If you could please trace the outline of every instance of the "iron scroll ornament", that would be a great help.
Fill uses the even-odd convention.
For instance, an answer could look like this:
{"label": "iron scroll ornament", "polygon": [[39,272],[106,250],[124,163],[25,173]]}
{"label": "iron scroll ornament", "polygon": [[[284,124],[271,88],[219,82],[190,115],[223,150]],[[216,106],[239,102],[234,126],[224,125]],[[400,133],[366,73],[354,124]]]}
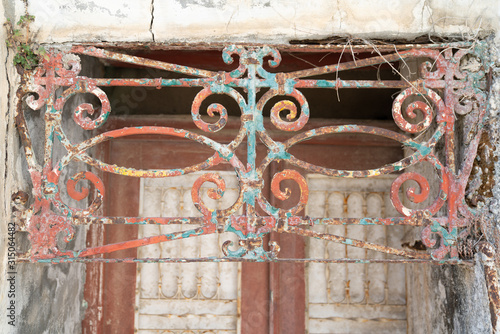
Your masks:
{"label": "iron scroll ornament", "polygon": [[[69,53],[52,51],[34,72],[26,76],[20,89],[16,121],[23,144],[33,187],[33,205],[17,215],[20,230],[28,231],[32,247],[23,259],[38,262],[101,261],[91,256],[162,242],[222,232],[234,232],[239,238],[238,245],[223,244],[223,257],[187,259],[162,258],[152,259],[105,259],[109,262],[246,261],[287,261],[278,257],[279,245],[274,242],[267,251],[262,238],[271,232],[292,233],[401,256],[401,259],[362,260],[366,262],[438,262],[459,263],[457,243],[463,236],[475,212],[464,203],[465,189],[479,141],[486,113],[485,74],[489,67],[481,52],[482,44],[396,50],[362,59],[289,72],[272,72],[282,61],[279,50],[268,46],[226,46],[222,52],[222,60],[229,65],[239,58],[236,70],[216,72],[117,53],[91,46],[74,46]],[[97,211],[106,195],[103,183],[95,173],[88,171],[77,172],[64,186],[61,180],[62,171],[73,161],[82,162],[102,172],[145,178],[174,177],[211,168],[224,162],[232,165],[239,182],[239,195],[234,204],[223,210],[210,209],[201,199],[200,188],[205,183],[210,183],[209,197],[216,200],[224,196],[225,182],[218,175],[208,171],[197,179],[192,188],[192,200],[203,217],[119,217],[120,222],[130,224],[173,224],[181,222],[201,223],[198,228],[74,251],[61,251],[57,246],[57,235],[63,233],[67,242],[73,238],[75,224],[115,224],[119,218],[98,216]],[[101,87],[124,85],[150,87],[195,87],[200,89],[191,106],[191,114],[194,124],[205,133],[217,132],[225,127],[229,116],[225,107],[217,103],[210,104],[205,112],[216,121],[208,124],[200,117],[202,102],[214,94],[226,95],[236,101],[241,113],[241,124],[236,136],[229,144],[221,144],[204,135],[178,128],[149,126],[125,128],[105,132],[78,143],[72,142],[62,128],[62,116],[65,103],[76,94],[92,94],[100,101],[100,108],[84,102],[73,111],[73,121],[85,132],[102,126],[112,112],[111,103]],[[352,219],[348,218],[306,217],[299,215],[308,201],[308,183],[297,170],[287,169],[273,176],[271,183],[272,194],[281,201],[290,195],[288,189],[282,190],[280,186],[285,179],[297,183],[300,193],[298,204],[288,210],[273,206],[263,194],[263,173],[272,161],[284,161],[306,172],[341,178],[366,178],[393,173],[399,173],[390,190],[392,203],[402,217]],[[397,88],[402,89],[393,102],[392,115],[401,132],[354,124],[327,126],[301,132],[311,113],[308,102],[301,90],[319,87],[332,90],[344,88]],[[372,134],[395,140],[412,152],[400,161],[371,170],[338,170],[315,165],[299,159],[290,153],[292,146],[316,137],[340,133]],[[138,134],[151,134],[184,138],[213,149],[213,155],[201,163],[180,169],[142,170],[109,164],[90,155],[88,150],[103,142]],[[431,251],[426,253],[380,245],[335,235],[314,232],[306,227],[323,224],[405,225],[422,226],[422,241]],[[170,71],[187,77],[180,79],[124,79],[90,78],[79,75],[81,66],[77,54]],[[318,75],[340,73],[346,70],[415,59],[425,59],[420,68],[420,79],[414,81],[344,80],[310,79]],[[465,115],[473,110],[476,120],[475,135],[466,149],[466,160],[458,172],[455,161],[455,114]],[[44,110],[45,141],[43,166],[37,163],[25,117],[25,105],[34,110]],[[407,169],[424,161],[434,166],[439,180],[438,197],[429,199],[429,185],[425,176]],[[90,196],[89,188],[75,186],[84,180],[91,182],[96,192],[88,209],[78,209],[68,206],[60,197],[64,189],[72,199],[81,200]],[[284,142],[274,140],[264,126],[263,109],[271,102],[270,120],[274,128],[294,134]],[[267,155],[261,162],[256,160],[256,143],[258,139],[267,146]],[[430,201],[430,205],[423,209],[412,209],[403,205],[402,196],[415,203]],[[52,160],[55,141],[59,141],[67,152],[57,161]],[[246,164],[237,156],[236,150],[246,140],[247,149]],[[479,61],[479,66],[473,70],[460,65],[470,57]],[[403,183],[411,179],[418,185],[401,192]],[[443,143],[444,162],[436,152],[437,143]],[[357,259],[329,259],[333,262],[355,262]],[[235,214],[244,204],[247,215]],[[266,92],[259,98],[256,91],[266,87]],[[256,213],[260,207],[268,216],[261,216]],[[444,216],[436,216],[439,210],[447,211]],[[295,261],[320,261],[316,259],[299,259]],[[238,89],[246,91],[245,98]],[[425,132],[427,140],[420,140]],[[418,116],[420,121],[410,122]]]}

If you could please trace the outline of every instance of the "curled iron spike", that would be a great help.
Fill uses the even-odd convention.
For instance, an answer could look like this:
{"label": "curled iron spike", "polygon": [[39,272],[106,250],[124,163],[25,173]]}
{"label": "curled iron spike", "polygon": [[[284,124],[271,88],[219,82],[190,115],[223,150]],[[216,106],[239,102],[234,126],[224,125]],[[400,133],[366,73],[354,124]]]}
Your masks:
{"label": "curled iron spike", "polygon": [[282,58],[280,53],[277,49],[269,47],[270,46],[264,46],[260,52],[261,56],[260,56],[262,60],[267,56],[269,56],[272,58],[268,60],[268,65],[273,68],[278,67],[281,62]]}
{"label": "curled iron spike", "polygon": [[[437,93],[430,89],[423,87],[418,88],[410,87],[401,92],[394,100],[392,108],[392,114],[395,122],[400,129],[406,132],[413,133],[418,133],[428,129],[432,122],[433,116],[432,107],[426,103],[431,101],[435,104],[438,114],[444,112],[445,106],[443,101]],[[420,101],[416,101],[409,104],[406,109],[406,115],[412,119],[416,117],[415,110],[419,110],[423,115],[423,120],[414,125],[403,118],[402,112],[403,102],[408,98],[415,95],[416,96],[426,95],[426,102]]]}
{"label": "curled iron spike", "polygon": [[212,173],[208,173],[202,175],[195,181],[191,190],[191,194],[193,202],[196,208],[205,216],[210,216],[216,210],[210,209],[203,203],[200,194],[202,184],[206,182],[210,182],[216,185],[218,189],[208,188],[208,196],[212,199],[216,200],[222,198],[226,188],[225,181],[218,174]]}
{"label": "curled iron spike", "polygon": [[305,179],[298,171],[287,169],[274,175],[271,182],[271,191],[275,197],[281,200],[285,200],[289,198],[290,194],[290,190],[286,187],[285,191],[281,191],[280,187],[280,183],[285,180],[292,180],[298,184],[300,191],[300,197],[297,205],[288,210],[279,208],[275,208],[268,203],[260,192],[258,200],[263,210],[269,214],[281,217],[287,214],[295,215],[306,207],[305,206],[308,200],[308,187]]}
{"label": "curled iron spike", "polygon": [[281,62],[282,58],[280,52],[274,48],[269,47],[265,46],[257,51],[255,56],[259,64],[256,69],[258,74],[263,78],[269,79],[273,79],[275,76],[275,74],[269,72],[264,69],[263,65],[265,57],[270,57],[267,62],[270,68],[276,68]]}
{"label": "curled iron spike", "polygon": [[[27,91],[28,89],[30,93],[31,94],[26,97],[26,103],[30,108],[34,110],[38,110],[40,109],[45,105],[50,93],[47,89],[40,85],[36,85],[32,84],[34,85],[28,85],[27,87]],[[34,93],[38,94],[38,98],[35,98]]]}
{"label": "curled iron spike", "polygon": [[[215,117],[214,113],[218,113],[220,117],[216,123],[212,124],[204,122],[201,118],[200,113],[200,108],[203,101],[210,95],[214,94],[211,89],[208,87],[198,93],[193,101],[191,109],[192,118],[196,126],[202,130],[206,132],[215,132],[219,131],[226,125],[228,118],[227,111],[225,107],[218,103],[212,103],[208,108],[207,112],[210,117]],[[235,97],[236,96],[238,100],[242,100],[234,94],[224,92],[218,94],[224,94]]]}
{"label": "curled iron spike", "polygon": [[102,180],[96,175],[90,172],[86,171],[87,172],[80,172],[76,174],[67,181],[67,190],[70,197],[78,201],[79,201],[87,197],[89,193],[89,189],[85,187],[82,187],[81,191],[76,190],[75,186],[79,181],[83,180],[87,180],[91,182],[98,191],[100,195],[104,197],[104,186]]}
{"label": "curled iron spike", "polygon": [[[63,92],[61,96],[56,101],[54,107],[58,113],[62,113],[64,106],[68,99],[74,95],[81,93],[89,93],[95,95],[100,101],[101,105],[100,109],[96,109],[91,104],[87,103],[80,104],[74,111],[73,116],[74,121],[81,127],[86,130],[93,130],[105,123],[111,111],[110,101],[104,91],[94,85],[90,79],[79,82]],[[87,116],[85,116],[85,112],[92,115],[98,110],[99,110],[99,116],[95,119],[91,119]]]}
{"label": "curled iron spike", "polygon": [[231,64],[234,62],[233,55],[237,55],[240,57],[240,61],[237,69],[234,70],[230,72],[230,76],[233,78],[237,78],[242,76],[246,71],[246,67],[244,63],[241,61],[243,56],[246,52],[246,50],[244,47],[235,45],[231,45],[224,48],[222,54],[223,61],[227,64]]}
{"label": "curled iron spike", "polygon": [[449,62],[447,62],[443,55],[440,51],[427,49],[425,50],[412,50],[413,54],[425,57],[432,59],[432,62],[427,60],[423,62],[420,66],[420,74],[422,78],[426,79],[437,80],[443,77],[446,73],[449,66]]}
{"label": "curled iron spike", "polygon": [[238,258],[243,257],[246,253],[247,255],[248,250],[241,246],[235,251],[230,250],[229,248],[230,246],[234,246],[234,244],[231,240],[227,240],[223,243],[222,247],[222,251],[225,257],[234,257]]}
{"label": "curled iron spike", "polygon": [[455,104],[454,109],[455,113],[459,115],[465,115],[469,113],[474,109],[475,109],[479,106],[479,102],[475,99],[475,96],[471,95],[469,95],[464,92],[464,95],[457,99],[457,103]]}
{"label": "curled iron spike", "polygon": [[50,197],[53,205],[66,215],[73,217],[87,217],[93,215],[101,205],[103,201],[105,193],[104,185],[101,179],[96,175],[90,172],[78,172],[69,179],[66,183],[68,195],[75,200],[79,201],[85,198],[89,195],[89,189],[83,186],[81,191],[76,190],[76,184],[82,180],[87,180],[91,182],[97,191],[96,197],[86,209],[80,209],[72,207],[64,203],[58,190],[58,185],[61,173],[56,170],[48,174],[45,189],[45,195]]}
{"label": "curled iron spike", "polygon": [[60,59],[59,66],[56,67],[56,73],[61,77],[76,77],[80,73],[81,69],[81,64],[80,57],[74,54],[64,54]]}
{"label": "curled iron spike", "polygon": [[423,228],[421,233],[421,237],[422,241],[426,247],[430,248],[434,248],[437,242],[437,239],[433,237],[433,234],[430,226],[429,224]]}
{"label": "curled iron spike", "polygon": [[[257,104],[257,109],[262,113],[264,107],[271,98],[276,96],[285,97],[293,97],[299,105],[300,109],[300,115],[296,120],[292,121],[291,120],[295,119],[298,113],[297,107],[294,102],[287,100],[280,101],[274,104],[274,105],[271,109],[271,115],[270,115],[272,124],[277,128],[284,131],[297,131],[302,129],[308,121],[310,112],[308,103],[304,95],[296,89],[291,90],[290,92],[283,95],[277,90],[271,89],[261,97]],[[289,121],[283,121],[280,116],[280,112],[287,109],[290,113],[286,116]]]}
{"label": "curled iron spike", "polygon": [[420,203],[426,200],[428,197],[430,190],[429,184],[426,178],[419,174],[414,172],[407,172],[400,175],[394,181],[391,186],[390,197],[393,205],[396,210],[403,215],[408,217],[415,213],[418,210],[413,210],[408,208],[404,206],[399,197],[399,191],[403,183],[407,181],[412,180],[416,182],[419,187],[418,191],[413,187],[408,188],[406,194],[411,201],[415,203]]}

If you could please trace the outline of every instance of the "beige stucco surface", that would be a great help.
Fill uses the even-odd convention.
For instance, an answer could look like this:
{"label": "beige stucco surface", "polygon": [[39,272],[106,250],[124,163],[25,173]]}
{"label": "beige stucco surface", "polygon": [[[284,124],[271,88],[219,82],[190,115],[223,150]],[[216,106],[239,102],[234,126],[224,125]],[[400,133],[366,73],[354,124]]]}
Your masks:
{"label": "beige stucco surface", "polygon": [[38,32],[37,41],[44,42],[95,41],[151,41],[151,35],[149,31],[151,19],[151,0],[142,0],[126,1],[122,0],[104,1],[85,1],[49,0],[47,1],[30,1],[28,7],[29,13],[35,16],[35,21],[31,28]]}
{"label": "beige stucco surface", "polygon": [[[443,34],[468,38],[496,30],[498,26],[499,4],[498,0],[372,0],[368,1],[356,0],[184,0],[134,0],[93,1],[47,0],[28,2],[29,13],[36,17],[32,28],[37,31],[37,40],[46,43],[61,43],[81,41],[145,41],[168,42],[234,42],[283,43],[297,39],[315,39],[342,36],[373,38],[410,39],[417,36]],[[16,12],[18,16],[23,14],[22,1],[17,0]]]}

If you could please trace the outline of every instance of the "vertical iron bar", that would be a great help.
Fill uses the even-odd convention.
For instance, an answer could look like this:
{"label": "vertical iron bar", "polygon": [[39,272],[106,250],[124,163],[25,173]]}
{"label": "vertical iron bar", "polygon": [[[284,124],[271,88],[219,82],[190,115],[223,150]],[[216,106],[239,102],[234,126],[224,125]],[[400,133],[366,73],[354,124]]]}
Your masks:
{"label": "vertical iron bar", "polygon": [[[255,64],[248,64],[248,79],[246,87],[248,92],[247,111],[252,115],[252,119],[246,121],[247,137],[247,169],[246,173],[248,178],[255,184],[253,181],[258,181],[259,178],[256,169],[256,132],[257,122],[260,122],[262,118],[257,114],[258,112],[256,106],[256,82],[257,78],[256,74],[257,70]],[[247,211],[248,223],[255,227],[256,224],[256,210],[255,212],[257,198],[255,192],[252,192],[252,198],[253,206],[247,203]]]}

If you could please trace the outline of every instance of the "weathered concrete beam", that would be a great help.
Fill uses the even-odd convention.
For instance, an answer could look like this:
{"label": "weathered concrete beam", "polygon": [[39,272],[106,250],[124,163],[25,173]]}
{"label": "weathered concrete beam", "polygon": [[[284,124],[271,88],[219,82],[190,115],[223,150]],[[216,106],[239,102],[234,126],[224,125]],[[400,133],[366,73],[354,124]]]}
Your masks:
{"label": "weathered concrete beam", "polygon": [[[409,39],[422,35],[456,36],[462,38],[469,38],[490,33],[498,29],[498,0],[475,1],[471,0],[450,1],[420,0],[389,1],[383,0],[360,1],[340,0],[336,1],[326,0],[178,0],[94,1],[47,0],[43,1],[28,1],[28,14],[36,16],[31,28],[37,32],[37,41],[45,43],[93,42],[97,41],[184,42],[230,42],[283,44],[291,40],[320,39],[336,36],[348,36],[368,38]],[[23,15],[22,0],[16,0],[16,17]]]}
{"label": "weathered concrete beam", "polygon": [[[28,1],[28,13],[35,16],[35,20],[29,28],[36,33],[36,40],[41,43],[58,43],[88,41],[139,41],[152,42],[153,40],[150,30],[152,16],[151,9],[152,0],[140,0],[128,1],[124,0],[102,1],[93,1],[83,0],[79,1],[59,0],[49,0],[45,1]],[[16,10],[16,14],[23,15],[25,13]]]}

